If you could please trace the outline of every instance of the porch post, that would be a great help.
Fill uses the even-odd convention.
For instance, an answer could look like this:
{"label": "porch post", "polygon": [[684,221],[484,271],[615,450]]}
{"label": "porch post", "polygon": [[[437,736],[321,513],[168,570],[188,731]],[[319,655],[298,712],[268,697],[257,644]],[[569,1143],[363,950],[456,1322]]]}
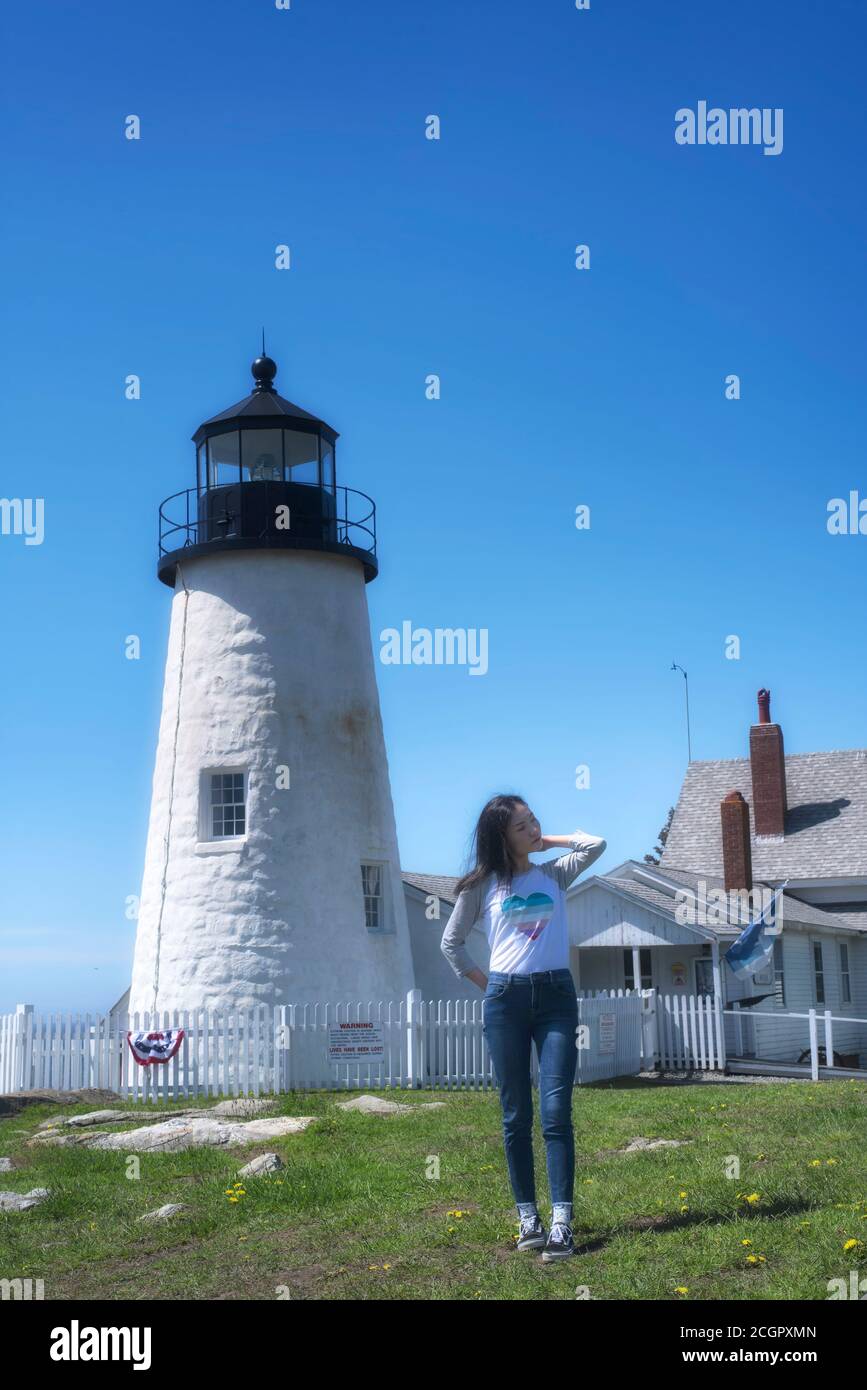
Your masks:
{"label": "porch post", "polygon": [[634,984],[634,990],[639,993],[641,989],[640,952],[640,948],[632,947],[632,957]]}

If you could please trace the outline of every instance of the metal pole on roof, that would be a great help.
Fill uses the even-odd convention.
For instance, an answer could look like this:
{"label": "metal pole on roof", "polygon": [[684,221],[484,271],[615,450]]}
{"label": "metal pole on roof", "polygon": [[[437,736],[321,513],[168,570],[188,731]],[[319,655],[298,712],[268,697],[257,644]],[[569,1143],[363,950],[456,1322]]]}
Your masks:
{"label": "metal pole on roof", "polygon": [[687,735],[688,741],[688,761],[691,762],[691,743],[690,722],[688,692],[688,677],[686,671],[673,661],[670,670],[680,670],[684,676],[685,684],[686,708]]}

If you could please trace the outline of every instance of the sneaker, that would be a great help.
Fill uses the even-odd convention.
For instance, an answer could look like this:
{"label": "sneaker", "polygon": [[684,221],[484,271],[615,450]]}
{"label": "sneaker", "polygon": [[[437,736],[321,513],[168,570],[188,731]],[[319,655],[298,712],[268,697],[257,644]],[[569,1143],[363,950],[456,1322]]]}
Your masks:
{"label": "sneaker", "polygon": [[544,1247],[546,1240],[546,1232],[539,1216],[521,1217],[520,1226],[516,1249],[520,1250],[533,1249]]}
{"label": "sneaker", "polygon": [[553,1223],[549,1236],[541,1257],[544,1262],[549,1262],[576,1254],[573,1238],[573,1233],[570,1225],[563,1223]]}

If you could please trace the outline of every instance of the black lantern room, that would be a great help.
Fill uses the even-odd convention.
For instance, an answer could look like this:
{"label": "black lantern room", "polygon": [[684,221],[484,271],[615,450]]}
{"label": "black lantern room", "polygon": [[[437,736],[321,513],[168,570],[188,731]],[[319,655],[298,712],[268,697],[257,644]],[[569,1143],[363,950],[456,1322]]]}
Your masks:
{"label": "black lantern room", "polygon": [[196,486],[167,499],[160,507],[159,579],[174,588],[177,561],[222,550],[258,548],[313,549],[354,556],[363,564],[366,582],[378,573],[375,549],[375,506],[369,497],[352,489],[337,487],[335,471],[336,432],[328,425],[276,393],[273,386],[278,367],[270,357],[262,355],[252,363],[253,390],[247,398],[203,423],[192,437],[196,448]]}

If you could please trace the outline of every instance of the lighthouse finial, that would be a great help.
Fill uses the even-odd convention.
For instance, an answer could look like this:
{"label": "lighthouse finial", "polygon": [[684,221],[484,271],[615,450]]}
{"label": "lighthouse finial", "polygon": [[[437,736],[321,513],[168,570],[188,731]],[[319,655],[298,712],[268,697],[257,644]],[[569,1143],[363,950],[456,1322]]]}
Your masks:
{"label": "lighthouse finial", "polygon": [[277,363],[265,353],[264,327],[262,333],[262,354],[252,363],[251,370],[255,382],[254,393],[272,392],[274,380],[277,372]]}

